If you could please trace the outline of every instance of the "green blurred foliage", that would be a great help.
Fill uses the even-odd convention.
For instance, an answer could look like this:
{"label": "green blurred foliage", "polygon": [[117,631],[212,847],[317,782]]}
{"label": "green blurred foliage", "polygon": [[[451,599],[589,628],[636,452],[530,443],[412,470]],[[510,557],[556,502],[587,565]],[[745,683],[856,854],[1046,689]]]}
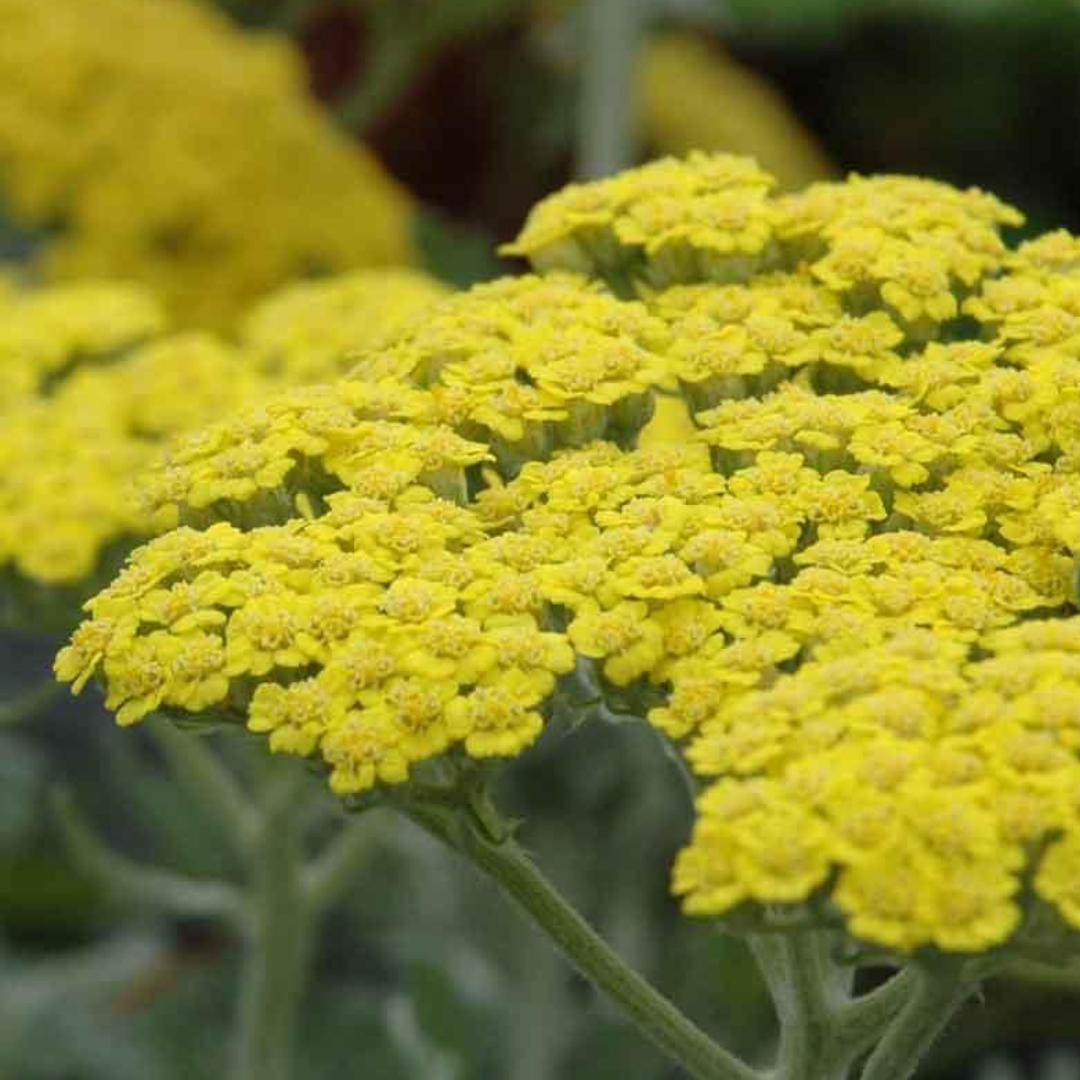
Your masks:
{"label": "green blurred foliage", "polygon": [[1054,26],[1075,16],[1076,6],[1073,0],[705,0],[684,5],[678,0],[643,0],[659,9],[685,13],[685,7],[702,22],[726,28],[734,32],[765,36],[782,36],[789,42],[794,34],[803,46],[818,44],[821,39],[840,35],[862,22],[881,18],[907,20],[926,17],[969,22],[1020,21]]}

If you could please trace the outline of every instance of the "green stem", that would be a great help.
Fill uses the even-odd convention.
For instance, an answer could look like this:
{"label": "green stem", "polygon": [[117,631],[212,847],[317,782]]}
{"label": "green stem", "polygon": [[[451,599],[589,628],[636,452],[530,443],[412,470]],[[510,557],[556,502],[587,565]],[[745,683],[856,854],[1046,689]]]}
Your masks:
{"label": "green stem", "polygon": [[826,1080],[834,1075],[824,1068],[832,1033],[832,1019],[826,995],[827,975],[825,970],[819,932],[793,932],[753,936],[749,943],[768,986],[779,1022],[779,1044],[775,1074],[778,1080]]}
{"label": "green stem", "polygon": [[178,730],[172,722],[162,717],[153,717],[146,726],[169,765],[174,779],[193,804],[203,807],[213,817],[217,833],[228,842],[236,856],[244,859],[259,829],[256,813],[243,789],[220,755],[208,746],[205,738]]}
{"label": "green stem", "polygon": [[69,795],[58,790],[53,796],[53,808],[72,858],[77,867],[114,899],[153,910],[167,911],[185,917],[218,918],[235,923],[242,918],[243,900],[238,890],[227,883],[193,878],[180,873],[139,863],[111,849],[93,830],[78,812]]}
{"label": "green stem", "polygon": [[1057,965],[1025,960],[1015,960],[1008,963],[999,973],[1003,979],[1016,982],[1039,989],[1075,994],[1080,993],[1080,964],[1074,961],[1063,965]]}
{"label": "green stem", "polygon": [[665,758],[677,775],[686,797],[687,811],[693,821],[694,807],[699,794],[700,785],[687,763],[685,756],[675,744],[657,728],[646,722],[646,726],[660,745]]}
{"label": "green stem", "polygon": [[346,892],[362,867],[374,856],[376,847],[376,836],[358,822],[349,822],[342,830],[304,869],[301,880],[306,902],[315,914],[323,913]]}
{"label": "green stem", "polygon": [[971,992],[976,981],[958,965],[936,965],[932,968],[918,968],[913,987],[907,1001],[885,1033],[868,1059],[862,1074],[862,1080],[909,1080],[915,1073],[921,1060],[960,1006]]}
{"label": "green stem", "polygon": [[464,857],[499,886],[530,916],[578,971],[614,1000],[646,1036],[684,1066],[697,1080],[759,1080],[757,1073],[720,1047],[618,957],[577,912],[559,894],[511,837],[498,842],[457,810],[409,802],[399,808],[419,826]]}
{"label": "green stem", "polygon": [[885,1031],[911,995],[920,977],[919,970],[912,966],[907,966],[896,973],[885,983],[869,993],[850,1001],[838,1016],[840,1029],[837,1035],[837,1052],[851,1062],[856,1060],[876,1045]]}
{"label": "green stem", "polygon": [[584,21],[578,125],[577,171],[581,179],[593,179],[614,173],[630,165],[634,157],[636,112],[635,82],[640,38],[645,20],[645,0],[586,0],[582,14]]}
{"label": "green stem", "polygon": [[[232,1080],[289,1080],[292,1074],[295,1034],[314,942],[315,920],[303,890],[301,838],[296,808],[273,783],[267,794],[259,835],[251,850],[252,884],[245,928],[245,948],[231,1076]],[[282,786],[291,789],[291,779]]]}
{"label": "green stem", "polygon": [[363,134],[406,87],[421,69],[434,45],[422,30],[415,37],[381,32],[381,23],[376,21],[372,28],[373,46],[371,63],[357,83],[334,108],[339,122],[353,132]]}

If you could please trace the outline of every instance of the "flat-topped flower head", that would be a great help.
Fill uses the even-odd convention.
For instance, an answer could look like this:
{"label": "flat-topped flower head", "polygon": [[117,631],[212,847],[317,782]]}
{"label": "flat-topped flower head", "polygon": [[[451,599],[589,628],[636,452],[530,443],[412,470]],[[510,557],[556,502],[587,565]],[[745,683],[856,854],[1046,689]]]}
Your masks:
{"label": "flat-topped flower head", "polygon": [[791,913],[893,952],[1025,949],[1035,923],[1056,925],[1066,950],[1079,923],[1080,659],[1075,565],[1080,545],[1080,295],[1068,239],[1056,235],[1009,252],[998,231],[1019,218],[991,196],[910,178],[856,178],[777,198],[754,163],[696,155],[571,189],[537,209],[518,248],[550,271],[492,282],[442,301],[389,341],[362,352],[345,380],[263,401],[178,444],[150,490],[205,531],[180,530],[139,551],[61,656],[57,673],[78,686],[97,676],[125,723],[153,710],[223,715],[269,737],[271,748],[320,761],[342,795],[407,782],[429,761],[516,756],[539,736],[554,701],[606,717],[643,717],[669,739],[699,784],[696,827],[674,870],[674,886],[688,913],[755,927]]}
{"label": "flat-topped flower head", "polygon": [[389,374],[430,390],[442,418],[469,435],[489,442],[503,468],[512,471],[531,459],[549,456],[554,449],[603,437],[620,440],[633,436],[651,415],[654,389],[668,380],[667,326],[641,303],[619,300],[600,284],[570,273],[545,277],[529,275],[480,285],[433,307],[384,349],[373,349],[360,356],[349,378],[369,381]]}
{"label": "flat-topped flower head", "polygon": [[[854,934],[902,952],[925,946],[969,953],[1004,944],[1021,924],[1030,880],[1036,897],[1077,929],[1075,858],[1077,826],[1075,798],[1080,772],[1073,712],[1080,693],[1077,641],[1080,618],[1028,622],[983,635],[976,649],[927,630],[902,632],[884,643],[828,660],[809,660],[768,686],[722,704],[700,724],[688,758],[701,774],[724,776],[701,796],[694,838],[676,866],[675,887],[695,914],[723,914],[743,903],[803,902],[840,908]],[[800,814],[799,843],[815,837],[803,860],[772,877],[763,876],[761,860],[774,857],[760,846],[762,830],[782,829],[794,813]],[[712,886],[710,866],[718,860],[730,869],[722,892]],[[731,814],[732,800],[741,792],[753,797],[750,812]]]}
{"label": "flat-topped flower head", "polygon": [[192,426],[203,423],[258,392],[264,385],[236,348],[199,332],[166,337],[115,355],[106,363],[86,363],[66,369],[66,375],[0,416],[0,567],[40,585],[77,587],[93,577],[112,549],[170,525],[136,503],[131,491],[134,479],[153,464],[165,439]]}
{"label": "flat-topped flower head", "polygon": [[241,338],[261,366],[274,376],[292,383],[316,383],[343,375],[355,362],[356,355],[399,335],[424,311],[446,295],[450,289],[422,272],[398,269],[360,270],[335,278],[292,285],[263,300],[243,319]]}
{"label": "flat-topped flower head", "polygon": [[[327,766],[331,787],[340,794],[357,794],[377,783],[403,783],[413,766],[461,747],[470,757],[513,756],[536,739],[543,726],[543,708],[558,678],[573,667],[575,657],[544,606],[508,621],[493,614],[476,617],[472,596],[495,592],[508,568],[490,558],[474,567],[469,589],[425,576],[434,560],[467,551],[483,539],[481,524],[466,509],[447,507],[430,495],[382,512],[369,529],[337,499],[324,517],[243,531],[222,523],[202,532],[182,528],[139,549],[115,585],[88,603],[89,617],[57,660],[57,674],[81,686],[97,671],[108,685],[108,705],[126,725],[158,709],[173,715],[208,713],[268,735],[272,750],[319,757]],[[346,585],[339,575],[344,563],[354,567]],[[408,533],[419,538],[416,545],[394,540]]]}
{"label": "flat-topped flower head", "polygon": [[310,96],[304,59],[285,35],[243,31],[214,7],[191,0],[99,0],[91,5],[79,0],[0,0],[0,78],[8,107],[0,118],[0,144],[4,145],[3,201],[17,223],[42,234],[35,267],[50,279],[80,279],[116,275],[151,286],[183,324],[225,329],[251,302],[294,279],[364,267],[410,262],[409,201],[369,152],[336,129]]}
{"label": "flat-topped flower head", "polygon": [[768,195],[776,180],[747,157],[693,153],[686,159],[666,158],[606,180],[571,186],[541,202],[530,215],[518,239],[502,248],[502,253],[527,257],[539,270],[564,269],[587,273],[614,273],[638,276],[655,283],[706,278],[738,280],[770,263],[773,234]]}
{"label": "flat-topped flower head", "polygon": [[313,515],[333,492],[348,490],[387,505],[421,483],[452,497],[465,491],[464,471],[490,458],[486,445],[465,439],[434,420],[435,407],[430,394],[387,379],[378,383],[346,382],[284,391],[211,427],[176,440],[157,469],[148,475],[140,490],[144,505],[156,511],[177,510],[189,522],[219,518],[255,523],[286,521],[299,513]]}
{"label": "flat-topped flower head", "polygon": [[166,326],[166,316],[160,305],[147,291],[130,285],[81,283],[55,286],[46,289],[11,287],[10,292],[0,293],[0,414],[8,411],[63,378],[74,365],[111,360],[115,354],[160,334]]}
{"label": "flat-topped flower head", "polygon": [[[333,378],[345,362],[342,357],[402,325],[446,290],[421,274],[402,271],[388,279],[357,273],[334,285],[296,287],[266,301],[248,322],[245,342],[237,345],[200,330],[166,334],[163,311],[142,289],[126,285],[88,284],[12,289],[0,307],[0,567],[34,583],[82,590],[106,564],[115,565],[126,546],[176,524],[176,508],[190,497],[197,504],[215,482],[234,497],[278,480],[277,457],[252,443],[229,442],[220,432],[190,436],[216,419],[318,375]],[[425,440],[418,433],[383,476],[370,479],[374,488],[404,488],[418,475],[452,469],[475,454],[459,436],[447,432]],[[356,414],[340,397],[314,394],[297,400],[307,453],[317,439],[322,450],[354,423]],[[216,453],[214,475],[188,477],[178,464],[159,465],[163,446],[172,445],[189,472],[201,454]],[[398,417],[414,415],[407,387],[393,405],[373,413]],[[251,441],[263,414],[257,407],[242,423],[243,439]],[[358,445],[356,458],[334,463],[351,477],[366,465]],[[306,321],[334,327],[319,334],[303,329]],[[271,345],[273,325],[280,328],[279,346]],[[385,401],[387,395],[369,391],[368,399]]]}

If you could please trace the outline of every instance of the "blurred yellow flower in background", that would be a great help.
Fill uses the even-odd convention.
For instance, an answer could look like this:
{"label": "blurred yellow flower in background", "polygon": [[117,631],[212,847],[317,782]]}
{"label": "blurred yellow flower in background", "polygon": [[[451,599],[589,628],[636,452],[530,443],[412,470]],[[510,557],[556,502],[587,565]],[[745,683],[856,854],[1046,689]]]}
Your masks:
{"label": "blurred yellow flower in background", "polygon": [[150,286],[180,324],[223,328],[258,297],[293,279],[411,261],[410,200],[368,152],[334,127],[308,95],[304,62],[287,37],[236,29],[223,14],[193,0],[0,0],[0,197],[19,225],[44,231],[36,266],[48,279],[122,278]]}
{"label": "blurred yellow flower in background", "polygon": [[642,138],[656,150],[666,154],[684,154],[694,149],[751,155],[773,174],[783,189],[794,190],[814,180],[830,178],[836,170],[815,138],[802,124],[780,94],[768,82],[730,56],[719,43],[690,32],[658,32],[645,39],[640,55],[637,87]]}
{"label": "blurred yellow flower in background", "polygon": [[[133,541],[173,525],[175,514],[160,511],[154,499],[135,499],[134,480],[152,467],[169,443],[233,410],[264,401],[280,388],[333,379],[353,363],[354,355],[407,328],[422,310],[445,295],[447,288],[419,272],[357,271],[338,280],[292,286],[268,297],[243,321],[238,342],[199,329],[169,333],[162,309],[139,287],[103,284],[75,284],[19,289],[0,295],[0,573],[11,572],[25,584],[85,587],[110,553],[118,558]],[[235,452],[217,454],[218,484],[257,486],[249,474],[274,463]]]}

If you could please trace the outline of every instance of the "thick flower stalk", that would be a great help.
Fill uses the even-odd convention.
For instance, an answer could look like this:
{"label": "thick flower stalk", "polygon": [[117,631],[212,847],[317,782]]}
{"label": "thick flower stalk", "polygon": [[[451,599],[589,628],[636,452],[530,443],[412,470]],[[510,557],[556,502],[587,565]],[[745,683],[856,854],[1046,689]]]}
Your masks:
{"label": "thick flower stalk", "polygon": [[133,497],[134,480],[158,460],[167,442],[284,387],[333,377],[351,364],[351,353],[403,328],[423,308],[445,294],[442,286],[422,274],[406,271],[359,271],[330,283],[293,286],[269,297],[249,314],[235,343],[200,330],[169,334],[161,308],[138,288],[106,285],[65,285],[13,291],[0,299],[0,569],[16,593],[42,586],[74,588],[85,596],[89,582],[115,571],[118,560],[133,544],[176,524],[168,514],[158,515]]}
{"label": "thick flower stalk", "polygon": [[285,37],[242,32],[211,6],[190,0],[101,0],[90,5],[81,0],[0,0],[0,78],[5,106],[0,112],[0,191],[20,225],[48,231],[38,253],[38,265],[48,278],[121,277],[149,285],[183,324],[224,328],[255,299],[298,277],[410,262],[409,201],[369,153],[335,130],[309,97],[303,61]]}
{"label": "thick flower stalk", "polygon": [[[700,785],[694,833],[675,865],[673,886],[688,912],[750,935],[777,996],[784,1076],[844,1076],[870,1048],[866,1078],[904,1077],[991,959],[1068,954],[1080,928],[1080,632],[1073,578],[1080,534],[1075,467],[1080,436],[1080,241],[1058,232],[1008,250],[999,233],[1021,216],[988,194],[913,178],[857,177],[776,197],[770,176],[747,159],[695,155],[567,189],[538,206],[509,252],[530,257],[540,274],[502,280],[447,299],[390,342],[359,352],[346,380],[282,394],[182,441],[143,485],[144,506],[183,525],[136,552],[125,571],[87,605],[89,617],[57,660],[57,674],[77,687],[97,677],[123,724],[155,711],[243,724],[279,750],[312,759],[341,795],[387,797],[491,873],[663,1044],[699,1076],[747,1075],[668,1014],[565,919],[513,850],[476,783],[491,760],[521,754],[565,708],[643,716],[670,739]],[[910,979],[862,1002],[831,966],[838,934],[852,955],[910,961]],[[438,815],[467,806],[467,832]]]}

